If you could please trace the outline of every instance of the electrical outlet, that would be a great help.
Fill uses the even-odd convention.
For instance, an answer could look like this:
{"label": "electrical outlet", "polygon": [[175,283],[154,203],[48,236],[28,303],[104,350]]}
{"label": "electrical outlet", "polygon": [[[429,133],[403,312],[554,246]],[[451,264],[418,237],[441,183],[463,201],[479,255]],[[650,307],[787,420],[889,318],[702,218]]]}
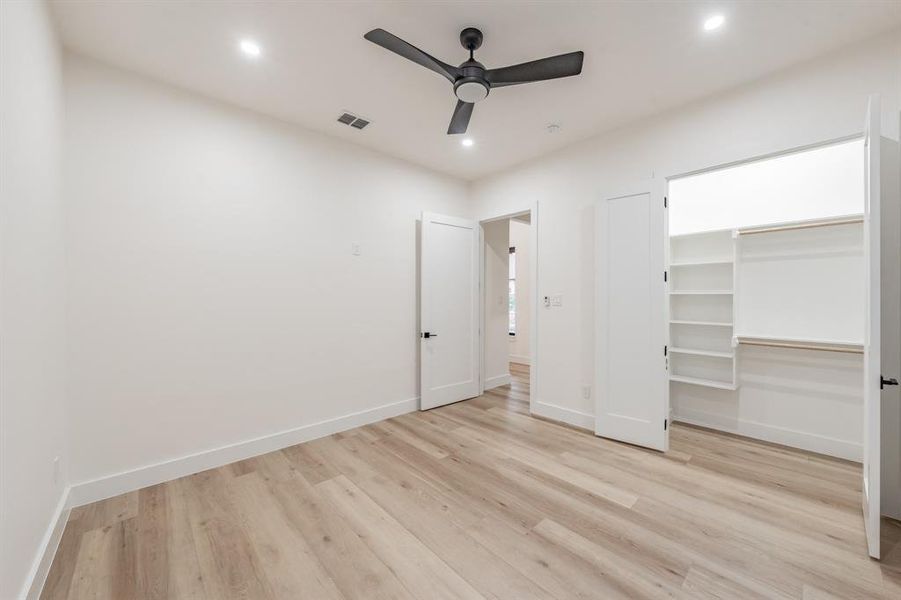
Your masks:
{"label": "electrical outlet", "polygon": [[53,483],[58,485],[60,477],[60,457],[56,456],[53,460]]}
{"label": "electrical outlet", "polygon": [[361,255],[361,247],[360,243],[352,243],[352,255],[357,256]]}
{"label": "electrical outlet", "polygon": [[591,395],[591,386],[583,386],[582,389],[582,395],[583,399],[590,399]]}
{"label": "electrical outlet", "polygon": [[550,307],[551,305],[551,300],[550,296],[544,296],[543,298],[543,302],[545,307]]}

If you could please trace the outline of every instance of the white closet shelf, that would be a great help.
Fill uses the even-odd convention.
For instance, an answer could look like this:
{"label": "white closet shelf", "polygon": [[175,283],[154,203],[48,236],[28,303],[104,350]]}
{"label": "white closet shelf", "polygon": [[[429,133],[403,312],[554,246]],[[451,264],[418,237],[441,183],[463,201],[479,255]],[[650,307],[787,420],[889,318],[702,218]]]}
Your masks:
{"label": "white closet shelf", "polygon": [[733,295],[733,290],[673,290],[668,293],[672,295]]}
{"label": "white closet shelf", "polygon": [[698,349],[671,347],[668,351],[673,354],[681,354],[702,356],[719,358],[730,359],[734,358],[734,352],[729,352],[717,351]]}
{"label": "white closet shelf", "polygon": [[672,267],[705,266],[710,265],[720,265],[733,264],[733,259],[700,259],[696,260],[674,261],[669,264]]}
{"label": "white closet shelf", "polygon": [[737,385],[733,383],[729,382],[699,378],[675,375],[671,375],[669,379],[671,381],[713,388],[733,391],[737,389]]}
{"label": "white closet shelf", "polygon": [[716,327],[732,327],[734,323],[728,322],[700,321],[688,320],[670,320],[670,324],[679,325],[713,326]]}

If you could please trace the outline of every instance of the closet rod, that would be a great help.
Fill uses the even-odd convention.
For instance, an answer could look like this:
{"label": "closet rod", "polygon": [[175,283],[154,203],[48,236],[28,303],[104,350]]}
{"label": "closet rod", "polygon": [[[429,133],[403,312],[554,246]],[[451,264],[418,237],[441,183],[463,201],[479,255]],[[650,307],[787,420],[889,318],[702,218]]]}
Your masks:
{"label": "closet rod", "polygon": [[817,345],[787,342],[761,341],[742,340],[740,339],[738,343],[745,345],[798,349],[815,350],[831,352],[858,354],[863,354],[863,348],[858,348],[841,346],[827,345]]}
{"label": "closet rod", "polygon": [[761,228],[738,230],[739,235],[749,235],[772,232],[806,229],[858,223],[864,222],[862,217],[851,218],[829,221],[790,225],[777,226]]}

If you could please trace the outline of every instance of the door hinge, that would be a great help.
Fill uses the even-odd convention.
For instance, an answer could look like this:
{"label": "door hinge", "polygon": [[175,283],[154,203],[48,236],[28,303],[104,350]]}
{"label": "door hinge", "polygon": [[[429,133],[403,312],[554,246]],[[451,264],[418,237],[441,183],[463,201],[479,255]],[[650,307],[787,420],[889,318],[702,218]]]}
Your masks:
{"label": "door hinge", "polygon": [[664,207],[667,208],[668,208],[668,201],[666,195],[664,198]]}
{"label": "door hinge", "polygon": [[666,418],[664,421],[664,430],[666,431],[668,428],[668,421]]}
{"label": "door hinge", "polygon": [[667,271],[664,271],[664,282],[667,282],[668,280],[668,278]]}
{"label": "door hinge", "polygon": [[664,347],[664,356],[667,356],[668,351],[668,347],[666,344]]}

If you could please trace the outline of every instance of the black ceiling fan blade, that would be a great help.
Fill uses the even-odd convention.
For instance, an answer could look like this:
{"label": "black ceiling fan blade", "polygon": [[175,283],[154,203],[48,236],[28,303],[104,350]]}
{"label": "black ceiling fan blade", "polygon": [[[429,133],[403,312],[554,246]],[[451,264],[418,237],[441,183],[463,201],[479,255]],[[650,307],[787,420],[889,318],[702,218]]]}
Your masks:
{"label": "black ceiling fan blade", "polygon": [[443,62],[433,57],[398,37],[380,28],[371,31],[363,35],[365,39],[431,70],[443,76],[453,83],[460,74],[459,69]]}
{"label": "black ceiling fan blade", "polygon": [[578,51],[501,68],[486,70],[485,76],[492,88],[572,76],[581,74],[584,52]]}
{"label": "black ceiling fan blade", "polygon": [[448,135],[466,133],[475,103],[468,103],[458,100],[447,133]]}

